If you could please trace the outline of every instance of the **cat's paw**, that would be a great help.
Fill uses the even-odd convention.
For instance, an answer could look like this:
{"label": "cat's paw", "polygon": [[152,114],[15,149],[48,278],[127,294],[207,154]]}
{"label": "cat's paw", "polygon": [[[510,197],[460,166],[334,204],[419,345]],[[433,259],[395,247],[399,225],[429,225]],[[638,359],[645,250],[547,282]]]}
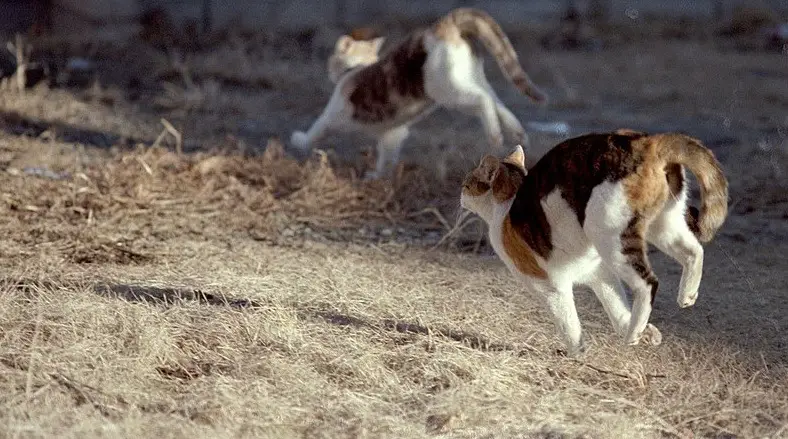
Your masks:
{"label": "cat's paw", "polygon": [[646,343],[652,346],[659,346],[662,342],[662,334],[655,326],[651,324],[647,324],[647,325],[641,336],[641,340]]}
{"label": "cat's paw", "polygon": [[681,308],[687,308],[692,306],[695,304],[698,297],[698,290],[690,293],[683,293],[679,295],[678,299],[678,303]]}
{"label": "cat's paw", "polygon": [[647,344],[654,346],[660,345],[662,341],[662,337],[661,333],[654,325],[649,323],[646,326],[643,331],[635,333],[631,332],[629,334],[625,339],[625,343],[630,346],[637,345],[642,341]]}
{"label": "cat's paw", "polygon": [[631,346],[638,345],[641,340],[644,331],[642,332],[633,332],[631,330],[625,338],[625,344]]}
{"label": "cat's paw", "polygon": [[576,359],[584,355],[588,350],[589,345],[585,336],[585,334],[581,334],[580,340],[575,344],[570,344],[566,346],[566,349],[559,349],[557,352],[558,354],[569,358]]}
{"label": "cat's paw", "polygon": [[588,350],[588,346],[586,344],[582,344],[578,346],[571,349],[567,351],[567,357],[575,359],[579,358],[585,355],[585,354]]}
{"label": "cat's paw", "polygon": [[300,131],[294,131],[291,135],[290,142],[291,146],[300,152],[304,152],[310,149],[310,144],[308,135],[304,132]]}

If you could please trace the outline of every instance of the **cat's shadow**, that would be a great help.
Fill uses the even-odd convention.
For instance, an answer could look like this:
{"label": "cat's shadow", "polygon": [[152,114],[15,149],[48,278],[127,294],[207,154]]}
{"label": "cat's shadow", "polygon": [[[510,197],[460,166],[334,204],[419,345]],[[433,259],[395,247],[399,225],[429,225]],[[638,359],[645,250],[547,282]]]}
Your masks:
{"label": "cat's shadow", "polygon": [[[299,319],[317,321],[333,325],[364,329],[378,330],[396,337],[396,342],[400,344],[413,343],[428,339],[423,337],[438,337],[461,343],[469,348],[487,352],[513,351],[520,355],[527,355],[531,350],[518,346],[495,342],[485,335],[460,329],[424,325],[404,320],[390,319],[372,319],[337,310],[335,306],[325,303],[310,302],[292,304]],[[273,307],[273,303],[264,300],[260,301],[206,292],[193,289],[124,284],[97,284],[92,289],[98,295],[136,303],[142,303],[154,306],[170,307],[190,302],[199,304],[240,310],[247,309],[251,310]]]}
{"label": "cat's shadow", "polygon": [[[702,287],[699,301],[692,308],[680,309],[674,299],[680,268],[659,257],[654,257],[655,268],[662,281],[659,294],[656,299],[651,320],[663,333],[665,343],[670,343],[670,339],[681,339],[699,345],[726,345],[758,362],[757,367],[780,367],[788,365],[788,350],[779,341],[779,333],[770,336],[766,333],[780,330],[770,327],[765,319],[752,319],[753,310],[745,309],[757,305],[735,304],[741,312],[720,314],[716,309],[720,305],[731,305],[720,301],[730,300],[726,297],[707,304],[703,299],[714,292]],[[473,330],[422,324],[402,319],[378,318],[357,315],[344,311],[329,303],[302,302],[285,305],[294,308],[298,319],[361,330],[378,331],[396,344],[423,343],[429,344],[436,337],[460,343],[472,349],[487,352],[509,352],[519,356],[540,356],[539,352],[526,345],[497,342],[490,337]],[[188,288],[163,287],[148,285],[113,283],[99,283],[88,287],[99,296],[158,307],[169,308],[191,304],[196,304],[244,312],[283,306],[264,299],[252,299]],[[599,303],[589,290],[576,293],[580,315],[594,314],[593,318],[606,328],[608,323]],[[64,286],[56,283],[22,279],[7,280],[2,283],[19,291],[34,294],[42,289],[58,289]],[[756,323],[763,327],[752,327]]]}

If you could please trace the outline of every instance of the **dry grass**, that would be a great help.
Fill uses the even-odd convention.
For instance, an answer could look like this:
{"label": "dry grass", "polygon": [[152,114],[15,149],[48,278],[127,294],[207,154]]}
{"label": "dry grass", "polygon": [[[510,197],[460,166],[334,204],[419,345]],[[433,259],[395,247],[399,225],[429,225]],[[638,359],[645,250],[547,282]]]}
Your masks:
{"label": "dry grass", "polygon": [[[651,58],[637,54],[643,48],[624,46],[600,54],[543,52],[544,66],[534,68],[537,81],[555,86],[555,112],[539,116],[569,118],[571,126],[661,126],[671,114],[717,146],[732,182],[732,217],[707,251],[705,276],[699,301],[691,310],[680,310],[674,302],[680,268],[657,253],[653,257],[662,287],[652,318],[665,337],[662,347],[622,347],[591,293],[578,291],[580,314],[591,341],[591,351],[579,362],[555,353],[561,345],[538,298],[521,289],[484,246],[477,223],[431,249],[453,225],[459,177],[479,156],[476,127],[458,115],[438,114],[415,134],[404,164],[392,182],[367,183],[357,180],[367,162],[337,140],[302,163],[287,156],[275,136],[307,124],[324,100],[301,97],[325,88],[314,81],[323,65],[311,59],[265,64],[250,80],[270,84],[257,94],[223,85],[215,100],[181,101],[176,87],[165,109],[147,101],[132,103],[119,90],[110,102],[73,91],[37,89],[24,95],[1,95],[0,116],[0,259],[4,267],[0,290],[0,437],[454,437],[592,438],[713,437],[773,438],[788,436],[788,298],[785,294],[788,202],[783,171],[788,167],[783,108],[788,99],[767,54],[721,54],[706,43],[668,43]],[[191,153],[177,154],[166,136],[157,147],[134,145],[153,142],[162,129],[160,117],[172,121]],[[254,134],[268,144],[262,155],[233,122],[254,117],[264,127]],[[216,76],[219,60],[189,61],[192,78]],[[243,60],[245,52],[234,39],[230,47],[215,52]],[[715,80],[701,90],[709,65],[721,69]],[[504,96],[520,114],[534,114],[513,97]],[[552,141],[535,135],[537,150]],[[106,141],[116,146],[107,150],[89,146]],[[750,92],[719,95],[726,87]],[[247,76],[241,67],[235,83]]]}

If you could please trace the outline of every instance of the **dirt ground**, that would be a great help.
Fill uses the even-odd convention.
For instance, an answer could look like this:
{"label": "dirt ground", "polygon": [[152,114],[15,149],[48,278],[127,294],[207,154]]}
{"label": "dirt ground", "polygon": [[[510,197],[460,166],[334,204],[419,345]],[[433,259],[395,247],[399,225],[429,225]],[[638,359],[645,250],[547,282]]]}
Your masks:
{"label": "dirt ground", "polygon": [[[510,32],[527,71],[552,97],[549,106],[537,109],[515,94],[489,61],[487,70],[502,98],[524,122],[566,121],[573,135],[625,127],[650,131],[679,130],[701,138],[719,157],[731,182],[731,217],[707,250],[703,283],[697,305],[684,311],[675,303],[680,267],[655,251],[651,256],[662,285],[651,320],[665,336],[661,347],[623,347],[591,293],[577,290],[578,307],[592,349],[577,361],[558,354],[561,345],[539,298],[519,286],[488,248],[479,221],[456,225],[460,178],[485,152],[479,123],[467,116],[442,110],[417,126],[396,176],[391,181],[363,182],[358,177],[373,161],[369,139],[336,135],[308,159],[291,158],[279,140],[310,125],[332,90],[323,66],[338,29],[279,36],[261,32],[227,33],[201,48],[167,53],[137,38],[120,45],[75,40],[39,42],[53,59],[82,55],[97,63],[86,86],[41,83],[21,94],[8,85],[0,92],[0,263],[0,438],[78,437],[573,438],[788,438],[788,168],[788,52],[745,45],[747,40],[715,36],[715,26],[635,25],[596,29],[598,50],[549,50],[539,45],[549,26]],[[563,137],[532,131],[532,161]],[[390,27],[394,40],[402,29]]]}

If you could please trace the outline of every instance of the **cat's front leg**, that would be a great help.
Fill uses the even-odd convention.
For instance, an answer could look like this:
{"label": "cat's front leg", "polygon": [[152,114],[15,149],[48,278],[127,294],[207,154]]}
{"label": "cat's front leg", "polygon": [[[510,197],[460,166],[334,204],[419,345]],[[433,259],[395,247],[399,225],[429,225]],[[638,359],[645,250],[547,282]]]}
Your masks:
{"label": "cat's front leg", "polygon": [[578,357],[585,353],[587,346],[574,302],[574,297],[571,284],[560,287],[549,285],[540,288],[545,296],[548,308],[553,317],[557,331],[564,341],[567,351],[567,356],[572,357]]}
{"label": "cat's front leg", "polygon": [[311,149],[311,142],[307,133],[305,132],[296,130],[292,134],[290,139],[290,143],[294,148],[300,152],[305,152]]}
{"label": "cat's front leg", "polygon": [[342,106],[340,100],[334,95],[324,110],[312,125],[306,132],[300,131],[294,131],[291,135],[290,140],[290,144],[294,150],[301,154],[309,152],[313,146],[328,134],[329,129],[340,125],[341,113]]}
{"label": "cat's front leg", "polygon": [[315,143],[326,135],[329,124],[326,118],[322,116],[311,126],[307,132],[299,131],[295,131],[291,134],[290,143],[293,149],[300,154],[306,154],[311,150]]}

